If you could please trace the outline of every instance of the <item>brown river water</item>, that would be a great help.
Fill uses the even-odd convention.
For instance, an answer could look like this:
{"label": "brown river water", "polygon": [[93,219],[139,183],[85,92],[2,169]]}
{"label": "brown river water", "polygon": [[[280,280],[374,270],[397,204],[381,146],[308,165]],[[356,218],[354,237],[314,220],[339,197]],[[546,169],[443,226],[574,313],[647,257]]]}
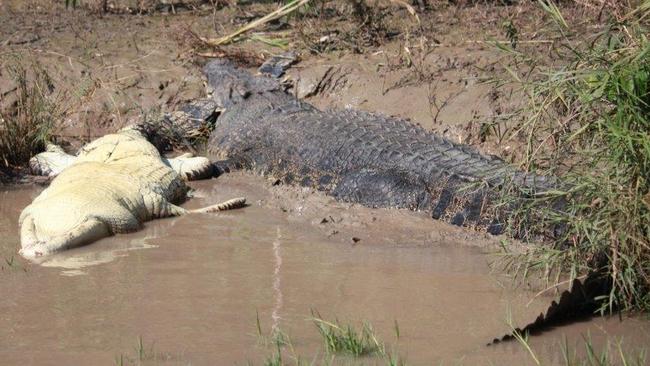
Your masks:
{"label": "brown river water", "polygon": [[[192,183],[196,190],[186,207],[197,207],[236,196],[245,195],[251,205],[243,209],[216,214],[199,214],[150,222],[140,232],[104,239],[91,245],[43,259],[40,263],[29,263],[16,255],[19,245],[18,214],[43,188],[28,186],[0,189],[0,365],[111,365],[115,364],[176,365],[262,365],[276,348],[258,334],[257,314],[263,336],[277,329],[289,335],[292,346],[284,349],[284,361],[293,365],[297,356],[306,364],[322,364],[332,357],[325,354],[323,342],[310,318],[313,309],[326,319],[359,325],[366,320],[389,350],[411,365],[535,364],[530,355],[516,341],[486,346],[491,339],[509,332],[508,319],[520,326],[531,320],[551,302],[552,296],[534,296],[535,290],[514,288],[511,279],[490,269],[497,239],[436,222],[420,214],[395,210],[375,210],[335,202],[323,195],[296,188],[274,187],[262,178],[238,173],[212,180]],[[598,318],[558,327],[531,338],[529,343],[544,365],[562,364],[561,344],[566,340],[571,347],[584,348],[583,337],[591,337],[596,345],[622,340],[623,348],[634,351],[650,343],[650,321],[639,318]],[[370,357],[358,359],[336,356],[332,364],[387,364],[385,359]],[[145,351],[138,355],[139,338]]]}

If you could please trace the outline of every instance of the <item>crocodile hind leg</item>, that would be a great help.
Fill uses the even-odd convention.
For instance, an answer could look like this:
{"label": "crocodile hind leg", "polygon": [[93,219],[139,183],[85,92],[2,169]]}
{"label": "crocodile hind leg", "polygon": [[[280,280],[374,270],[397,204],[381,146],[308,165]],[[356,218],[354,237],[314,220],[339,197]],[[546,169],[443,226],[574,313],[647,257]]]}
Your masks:
{"label": "crocodile hind leg", "polygon": [[330,194],[343,201],[355,202],[372,207],[388,207],[405,208],[413,210],[429,210],[431,205],[431,197],[424,183],[408,172],[397,169],[378,170],[370,169],[362,169],[345,174]]}
{"label": "crocodile hind leg", "polygon": [[489,222],[489,215],[485,215],[485,211],[491,198],[489,187],[480,182],[468,183],[460,181],[457,177],[452,175],[439,183],[437,188],[433,194],[434,198],[434,202],[431,213],[432,218],[445,221],[457,226],[473,226],[477,228],[483,227],[486,228],[491,232],[498,233],[496,226],[500,222],[493,220]]}

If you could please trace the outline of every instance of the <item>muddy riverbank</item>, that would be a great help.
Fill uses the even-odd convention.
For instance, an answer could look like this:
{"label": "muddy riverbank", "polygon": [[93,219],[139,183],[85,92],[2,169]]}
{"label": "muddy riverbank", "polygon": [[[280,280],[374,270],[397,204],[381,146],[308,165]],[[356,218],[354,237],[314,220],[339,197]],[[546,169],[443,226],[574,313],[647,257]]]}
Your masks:
{"label": "muddy riverbank", "polygon": [[[447,364],[535,364],[530,355],[515,341],[487,347],[486,342],[509,332],[508,318],[518,327],[530,322],[555,299],[553,290],[536,297],[541,285],[514,287],[512,279],[491,267],[502,239],[439,223],[422,214],[397,210],[374,210],[337,202],[317,192],[295,187],[274,186],[263,178],[236,172],[213,180],[191,183],[196,190],[185,206],[198,207],[236,196],[246,195],[251,205],[243,210],[154,221],[138,232],[105,239],[94,244],[30,263],[17,256],[19,246],[18,215],[44,187],[37,185],[0,185],[0,363],[9,365],[112,364],[168,364],[172,365],[263,364],[275,347],[257,334],[256,313],[264,336],[274,329],[289,334],[294,350],[283,348],[288,361],[295,354],[306,362],[326,360],[322,341],[309,317],[315,309],[325,318],[355,323],[370,321],[380,339],[410,365]],[[516,134],[507,139],[497,122],[508,118],[521,101],[518,91],[488,83],[504,75],[508,59],[487,41],[494,39],[505,41],[504,20],[514,20],[523,47],[547,47],[541,13],[530,6],[445,6],[429,9],[418,27],[406,10],[398,6],[386,10],[387,29],[399,35],[383,35],[379,43],[366,42],[350,31],[353,22],[335,16],[322,20],[305,15],[306,27],[287,37],[290,48],[300,49],[302,60],[287,73],[294,93],[321,108],[353,108],[405,118],[458,142],[466,143],[517,164],[523,150]],[[0,0],[0,108],[16,101],[10,66],[40,64],[51,77],[53,90],[65,103],[65,118],[57,122],[52,138],[71,151],[85,142],[119,128],[144,114],[174,110],[178,105],[205,95],[199,67],[208,59],[198,56],[187,38],[187,28],[207,36],[221,35],[265,14],[274,4],[187,8],[168,11],[102,13],[84,6],[67,10],[58,2]],[[573,348],[584,349],[584,337],[592,337],[595,347],[620,340],[630,355],[650,343],[650,323],[644,317],[596,318],[550,329],[530,342],[544,364],[561,364],[563,339]],[[284,51],[263,42],[247,39],[236,46],[266,55]],[[352,359],[337,357],[334,364],[385,364],[378,358]],[[282,36],[282,21],[262,30]],[[138,356],[139,338],[145,351]]]}

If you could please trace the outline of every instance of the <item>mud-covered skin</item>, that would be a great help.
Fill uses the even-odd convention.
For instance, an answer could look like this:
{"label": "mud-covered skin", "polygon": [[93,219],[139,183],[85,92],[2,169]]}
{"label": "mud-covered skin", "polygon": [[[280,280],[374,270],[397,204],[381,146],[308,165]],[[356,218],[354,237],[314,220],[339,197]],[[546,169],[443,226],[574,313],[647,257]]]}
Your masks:
{"label": "mud-covered skin", "polygon": [[544,191],[553,185],[553,179],[524,173],[496,157],[483,155],[470,147],[453,143],[404,120],[368,113],[350,110],[323,112],[285,92],[277,81],[269,78],[253,76],[224,60],[215,60],[204,67],[213,99],[219,106],[225,109],[217,119],[208,144],[209,157],[227,161],[230,166],[249,168],[290,183],[296,183],[321,189],[341,200],[360,203],[372,207],[395,207],[429,211],[433,217],[459,225],[486,227],[492,233],[501,232],[502,225],[486,203],[496,190],[506,182],[513,182],[521,187]]}

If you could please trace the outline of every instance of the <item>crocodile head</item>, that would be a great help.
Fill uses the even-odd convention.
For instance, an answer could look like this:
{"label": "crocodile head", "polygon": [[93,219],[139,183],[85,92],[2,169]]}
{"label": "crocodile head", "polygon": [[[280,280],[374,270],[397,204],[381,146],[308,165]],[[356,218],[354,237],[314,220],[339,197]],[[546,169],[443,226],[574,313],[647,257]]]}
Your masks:
{"label": "crocodile head", "polygon": [[45,217],[35,217],[31,213],[22,217],[21,232],[21,241],[22,247],[19,252],[23,256],[27,258],[32,258],[51,254],[55,252],[84,245],[104,237],[110,236],[108,225],[96,218],[89,217],[79,218],[70,217],[63,220],[57,215],[42,215]]}
{"label": "crocodile head", "polygon": [[64,169],[72,164],[75,160],[75,156],[66,153],[60,146],[52,144],[48,144],[45,151],[36,155],[30,159],[29,164],[31,173],[35,175],[50,176],[52,177],[57,175]]}
{"label": "crocodile head", "polygon": [[281,90],[281,85],[277,80],[261,76],[255,76],[244,70],[236,67],[234,63],[225,59],[216,59],[205,65],[203,71],[207,79],[207,91],[220,108],[227,108],[234,104],[238,103],[247,98],[253,94]]}

